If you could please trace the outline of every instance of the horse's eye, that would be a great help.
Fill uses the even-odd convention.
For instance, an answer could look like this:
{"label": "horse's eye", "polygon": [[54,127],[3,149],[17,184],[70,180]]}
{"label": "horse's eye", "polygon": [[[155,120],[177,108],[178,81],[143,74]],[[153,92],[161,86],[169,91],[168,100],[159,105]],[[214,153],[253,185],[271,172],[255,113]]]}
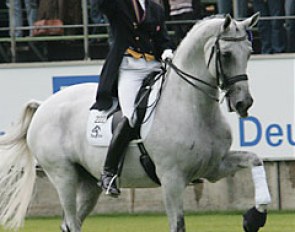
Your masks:
{"label": "horse's eye", "polygon": [[232,52],[223,52],[222,55],[224,58],[230,58],[232,54],[230,53]]}

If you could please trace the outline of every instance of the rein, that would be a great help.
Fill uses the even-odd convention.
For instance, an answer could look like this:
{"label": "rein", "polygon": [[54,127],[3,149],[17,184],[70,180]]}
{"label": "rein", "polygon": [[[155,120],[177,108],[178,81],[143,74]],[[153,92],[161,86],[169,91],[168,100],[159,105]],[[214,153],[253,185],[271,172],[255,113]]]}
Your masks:
{"label": "rein", "polygon": [[195,88],[202,92],[210,98],[218,102],[219,102],[219,99],[215,97],[216,96],[210,94],[203,89],[201,87],[191,81],[193,80],[208,86],[213,89],[217,90],[218,89],[217,86],[213,85],[202,80],[195,76],[189,74],[180,69],[174,64],[173,65],[172,60],[169,59],[165,61],[165,65],[166,64],[172,68],[178,75],[180,77],[189,84]]}

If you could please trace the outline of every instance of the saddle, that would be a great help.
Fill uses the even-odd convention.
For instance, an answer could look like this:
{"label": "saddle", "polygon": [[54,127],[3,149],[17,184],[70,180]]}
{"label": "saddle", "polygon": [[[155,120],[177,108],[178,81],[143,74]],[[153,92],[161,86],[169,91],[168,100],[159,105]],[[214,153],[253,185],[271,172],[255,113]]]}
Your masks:
{"label": "saddle", "polygon": [[[136,98],[135,103],[136,112],[137,119],[131,138],[130,146],[137,145],[141,153],[140,160],[141,163],[148,176],[156,183],[160,185],[160,182],[155,172],[155,166],[144,146],[143,140],[147,135],[152,123],[155,109],[160,97],[164,78],[165,71],[154,71],[145,78]],[[106,113],[103,118],[100,116],[97,109],[94,104],[91,108],[88,120],[87,131],[87,138],[90,145],[97,146],[109,146],[112,136],[112,134],[122,117],[122,113],[117,99],[113,98],[113,105]]]}

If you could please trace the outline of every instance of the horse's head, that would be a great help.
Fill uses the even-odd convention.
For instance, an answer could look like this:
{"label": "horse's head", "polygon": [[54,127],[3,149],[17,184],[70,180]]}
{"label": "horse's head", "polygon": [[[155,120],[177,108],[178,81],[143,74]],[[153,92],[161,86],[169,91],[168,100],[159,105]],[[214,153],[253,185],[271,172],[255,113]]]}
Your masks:
{"label": "horse's head", "polygon": [[226,92],[226,96],[228,103],[229,109],[238,113],[242,117],[247,117],[249,109],[253,103],[253,100],[248,88],[247,74],[246,76],[247,63],[250,57],[252,51],[252,47],[250,30],[257,22],[259,17],[258,13],[247,19],[239,22],[231,18],[230,15],[226,15],[226,16],[217,35],[209,38],[204,47],[204,51],[209,73],[216,79],[218,87]]}

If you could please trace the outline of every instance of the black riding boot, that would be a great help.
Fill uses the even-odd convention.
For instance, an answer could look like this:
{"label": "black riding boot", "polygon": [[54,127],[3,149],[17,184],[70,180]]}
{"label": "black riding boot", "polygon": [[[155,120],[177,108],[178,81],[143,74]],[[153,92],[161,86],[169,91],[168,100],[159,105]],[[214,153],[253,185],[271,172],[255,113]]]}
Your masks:
{"label": "black riding boot", "polygon": [[100,183],[100,187],[106,190],[106,195],[110,195],[112,197],[118,197],[120,191],[117,187],[116,181],[118,173],[118,168],[120,160],[123,158],[123,155],[128,145],[130,140],[130,136],[132,129],[129,124],[128,118],[124,117],[119,123],[115,130],[110,144],[108,150],[105,162],[104,169],[102,173]]}

